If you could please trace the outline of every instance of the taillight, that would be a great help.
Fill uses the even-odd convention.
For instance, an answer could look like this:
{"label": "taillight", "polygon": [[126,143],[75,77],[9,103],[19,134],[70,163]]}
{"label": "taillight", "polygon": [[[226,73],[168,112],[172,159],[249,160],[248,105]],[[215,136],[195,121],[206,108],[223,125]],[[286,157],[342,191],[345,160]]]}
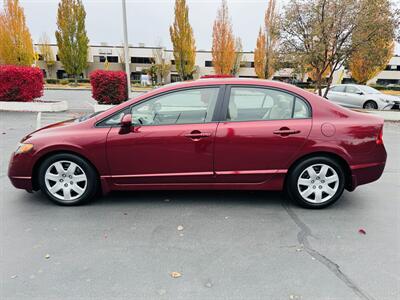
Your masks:
{"label": "taillight", "polygon": [[383,144],[383,128],[381,128],[378,135],[376,140],[376,144],[380,145]]}

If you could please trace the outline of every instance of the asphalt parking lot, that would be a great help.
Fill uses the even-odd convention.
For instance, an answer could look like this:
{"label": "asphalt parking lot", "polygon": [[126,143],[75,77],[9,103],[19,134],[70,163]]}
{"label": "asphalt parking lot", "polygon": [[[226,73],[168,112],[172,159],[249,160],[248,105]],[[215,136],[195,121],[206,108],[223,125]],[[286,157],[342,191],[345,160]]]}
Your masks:
{"label": "asphalt parking lot", "polygon": [[[1,263],[1,299],[400,299],[400,123],[385,123],[384,140],[388,155],[387,165],[381,180],[358,188],[353,193],[345,192],[341,200],[331,207],[323,210],[308,210],[299,208],[287,202],[281,193],[263,192],[144,192],[112,193],[96,200],[89,205],[77,207],[62,207],[52,204],[40,193],[31,194],[13,188],[6,175],[9,156],[22,136],[35,129],[37,120],[36,113],[20,113],[0,112],[0,164]],[[172,278],[170,272],[179,272],[182,277]],[[360,228],[367,234],[359,234]]]}

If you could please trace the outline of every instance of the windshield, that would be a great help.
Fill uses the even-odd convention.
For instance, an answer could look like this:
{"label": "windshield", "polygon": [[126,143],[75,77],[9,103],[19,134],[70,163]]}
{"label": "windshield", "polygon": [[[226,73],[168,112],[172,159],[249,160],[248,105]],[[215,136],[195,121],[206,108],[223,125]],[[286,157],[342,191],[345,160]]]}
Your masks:
{"label": "windshield", "polygon": [[78,123],[81,122],[85,121],[93,117],[101,112],[100,110],[99,112],[89,113],[82,116],[74,120],[74,122]]}
{"label": "windshield", "polygon": [[359,86],[359,87],[364,93],[369,94],[379,94],[381,93],[377,90],[371,87],[367,86]]}

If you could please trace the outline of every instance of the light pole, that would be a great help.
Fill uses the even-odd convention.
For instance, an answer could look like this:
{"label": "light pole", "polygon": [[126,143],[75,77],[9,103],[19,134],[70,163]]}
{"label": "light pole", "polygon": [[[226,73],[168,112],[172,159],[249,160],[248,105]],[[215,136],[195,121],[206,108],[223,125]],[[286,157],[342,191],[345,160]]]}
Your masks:
{"label": "light pole", "polygon": [[128,38],[127,26],[126,7],[126,1],[122,0],[123,21],[124,43],[124,47],[125,65],[125,70],[127,77],[128,97],[128,98],[132,98],[131,86],[130,75],[130,59],[129,55]]}

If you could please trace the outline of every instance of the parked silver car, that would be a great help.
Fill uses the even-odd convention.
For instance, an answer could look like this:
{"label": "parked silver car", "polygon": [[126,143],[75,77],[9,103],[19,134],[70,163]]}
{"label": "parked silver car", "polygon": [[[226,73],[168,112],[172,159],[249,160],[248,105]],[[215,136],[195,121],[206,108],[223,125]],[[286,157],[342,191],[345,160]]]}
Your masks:
{"label": "parked silver car", "polygon": [[[399,108],[400,102],[400,97],[385,94],[371,87],[365,85],[347,84],[340,84],[338,85],[333,85],[328,92],[327,99],[340,105],[353,108],[376,109],[385,110],[389,110],[393,108]],[[325,90],[323,90],[324,95]]]}

